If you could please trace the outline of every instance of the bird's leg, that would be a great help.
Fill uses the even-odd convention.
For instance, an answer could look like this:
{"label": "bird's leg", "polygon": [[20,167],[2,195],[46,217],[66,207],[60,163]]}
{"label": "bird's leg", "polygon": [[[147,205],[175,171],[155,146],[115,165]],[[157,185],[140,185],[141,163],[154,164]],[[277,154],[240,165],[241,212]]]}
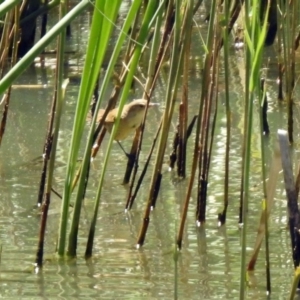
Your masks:
{"label": "bird's leg", "polygon": [[132,159],[132,155],[126,152],[124,148],[121,143],[117,140],[117,142],[124,153],[128,159]]}
{"label": "bird's leg", "polygon": [[127,153],[122,145],[118,140],[117,142],[124,153],[129,159],[130,155],[130,154]]}

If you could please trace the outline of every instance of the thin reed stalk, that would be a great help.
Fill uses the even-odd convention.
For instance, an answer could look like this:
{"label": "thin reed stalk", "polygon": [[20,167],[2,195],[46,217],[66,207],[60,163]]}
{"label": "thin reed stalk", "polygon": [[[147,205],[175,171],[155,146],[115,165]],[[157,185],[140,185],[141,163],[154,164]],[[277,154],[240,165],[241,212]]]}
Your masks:
{"label": "thin reed stalk", "polygon": [[282,19],[282,31],[283,53],[285,77],[285,89],[286,93],[285,95],[285,99],[287,103],[287,118],[288,116],[287,125],[289,135],[289,139],[290,143],[293,143],[293,96],[294,80],[293,63],[294,41],[293,43],[294,34],[293,36],[294,31],[292,25],[293,14],[292,11],[294,1],[291,2],[281,1],[282,16],[281,21]]}
{"label": "thin reed stalk", "polygon": [[[217,14],[214,18],[213,25],[214,36],[213,37],[211,55],[211,63],[207,85],[207,89],[203,90],[204,94],[204,104],[202,120],[202,129],[200,135],[200,142],[199,161],[198,168],[199,170],[198,177],[197,208],[196,213],[196,223],[198,227],[205,222],[206,216],[206,209],[207,191],[209,168],[215,123],[218,105],[218,72],[219,48],[216,46],[220,44],[220,29],[218,23],[218,7],[215,7],[216,11],[212,13]],[[213,118],[212,127],[211,124],[211,118]],[[214,107],[214,115],[213,112],[213,105]]]}
{"label": "thin reed stalk", "polygon": [[[45,152],[44,160],[49,160],[49,169],[47,170],[47,163],[43,164],[46,168],[42,170],[48,175],[42,173],[42,181],[46,180],[46,184],[42,209],[38,246],[36,257],[36,271],[42,267],[44,248],[44,242],[47,222],[48,212],[50,206],[52,185],[54,171],[56,152],[60,127],[60,123],[66,87],[67,87],[69,80],[63,80],[64,63],[66,32],[66,30],[63,30],[57,41],[57,56],[56,63],[55,86],[52,108],[52,114],[49,123],[48,139],[45,144]],[[60,20],[65,15],[67,10],[66,3],[63,1],[60,5],[59,16]],[[41,186],[40,188],[40,195],[41,193]],[[53,124],[54,126],[54,132],[53,129]],[[43,177],[46,176],[46,179]]]}
{"label": "thin reed stalk", "polygon": [[[183,50],[184,54],[183,73],[182,91],[182,95],[181,102],[179,108],[179,113],[178,136],[178,144],[177,151],[178,155],[177,162],[177,175],[184,178],[186,175],[186,159],[187,137],[188,110],[188,92],[189,66],[191,42],[193,12],[192,8],[186,7],[186,11],[185,18],[187,18],[185,25],[187,29],[185,33]],[[190,4],[192,7],[193,3]]]}
{"label": "thin reed stalk", "polygon": [[224,68],[225,90],[225,99],[226,121],[226,134],[225,157],[225,163],[224,186],[224,205],[222,213],[218,214],[219,225],[225,224],[226,220],[227,209],[229,201],[229,170],[230,172],[229,166],[230,158],[229,154],[230,154],[231,130],[231,113],[229,93],[229,88],[230,84],[229,83],[230,74],[229,65],[229,51],[228,30],[228,26],[230,9],[229,0],[224,0],[224,19],[225,25],[223,28],[222,33],[224,44],[223,43],[224,57]]}
{"label": "thin reed stalk", "polygon": [[265,242],[265,248],[266,252],[265,256],[266,278],[266,285],[267,295],[270,295],[271,291],[271,285],[270,262],[269,241],[268,208],[267,183],[266,170],[266,166],[265,168],[266,162],[265,143],[266,135],[264,125],[266,121],[264,117],[265,117],[267,105],[266,88],[263,80],[261,80],[261,89],[259,90],[260,108],[261,106],[260,113],[260,126],[261,132],[260,136],[261,152],[261,166],[262,174],[263,188],[263,192],[264,198],[263,196],[262,204],[264,216]]}

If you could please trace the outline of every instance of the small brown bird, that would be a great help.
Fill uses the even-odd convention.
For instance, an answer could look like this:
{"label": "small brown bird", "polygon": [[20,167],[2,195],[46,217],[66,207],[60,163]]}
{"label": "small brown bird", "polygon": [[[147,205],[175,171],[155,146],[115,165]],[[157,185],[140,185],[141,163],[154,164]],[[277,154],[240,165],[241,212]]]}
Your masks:
{"label": "small brown bird", "polygon": [[[114,138],[119,144],[122,149],[125,153],[128,157],[128,155],[123,148],[119,141],[126,139],[131,133],[139,127],[142,122],[145,110],[147,106],[147,100],[143,99],[137,99],[139,100],[134,100],[128,104],[124,105],[120,118],[120,120],[118,128]],[[109,112],[105,120],[104,125],[108,132],[111,133],[113,126],[115,122],[118,111],[118,106]],[[97,118],[97,122],[100,122],[104,113],[104,109],[100,109]],[[156,105],[149,102],[149,107]]]}

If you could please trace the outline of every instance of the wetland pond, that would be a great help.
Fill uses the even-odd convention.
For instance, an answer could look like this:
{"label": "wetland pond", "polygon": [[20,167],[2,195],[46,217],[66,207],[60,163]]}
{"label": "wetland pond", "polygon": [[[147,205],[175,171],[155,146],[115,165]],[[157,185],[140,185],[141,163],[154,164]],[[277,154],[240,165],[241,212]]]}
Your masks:
{"label": "wetland pond", "polygon": [[[182,248],[176,266],[174,262],[174,247],[186,188],[188,180],[178,181],[173,173],[168,171],[168,156],[165,160],[162,184],[156,207],[151,216],[151,221],[144,246],[138,251],[135,247],[143,216],[151,173],[150,166],[132,210],[125,214],[126,186],[121,185],[127,162],[118,145],[114,143],[102,194],[96,230],[93,257],[86,262],[84,254],[97,184],[102,166],[102,160],[108,140],[106,136],[96,159],[92,162],[89,187],[84,204],[80,227],[77,258],[69,261],[58,259],[55,254],[61,200],[52,194],[46,237],[44,268],[40,274],[34,274],[33,269],[38,241],[39,215],[33,207],[36,203],[41,171],[41,157],[54,85],[54,62],[47,56],[43,67],[36,63],[21,76],[13,89],[6,130],[0,150],[0,239],[2,247],[0,270],[0,297],[7,299],[172,299],[177,295],[178,299],[238,299],[240,278],[240,231],[238,225],[239,193],[241,173],[241,148],[243,136],[243,53],[231,47],[231,85],[232,133],[230,163],[230,198],[226,226],[217,227],[217,215],[223,209],[223,191],[226,132],[225,107],[219,106],[209,181],[206,225],[200,228],[195,227],[196,183],[191,199]],[[289,233],[287,227],[286,200],[282,174],[280,174],[276,191],[274,207],[270,217],[270,240],[272,299],[287,299],[291,288],[293,269]],[[58,147],[54,186],[57,191],[62,192],[79,83],[72,79],[67,89]],[[260,166],[260,143],[258,119],[254,119],[255,127],[252,146],[251,193],[249,209],[247,252],[249,258],[254,245],[261,209],[262,188]],[[267,163],[271,163],[278,128],[286,128],[285,104],[279,103],[277,98],[275,50],[271,47],[265,53],[266,60],[271,57],[267,81],[269,106],[268,113],[271,133],[268,142],[269,159]],[[88,31],[88,18],[83,17],[74,25],[76,30],[69,42],[70,53],[66,58],[65,77],[80,78],[84,48]],[[163,75],[152,99],[162,104],[149,113],[139,165],[143,166],[164,107],[164,80]],[[265,281],[264,247],[262,247],[256,269],[250,277],[251,284],[247,289],[247,299],[266,299]],[[202,54],[194,48],[191,57],[191,85],[189,89],[190,112],[199,101]],[[294,160],[296,163],[299,155],[299,134],[295,134]],[[142,91],[137,89],[129,100],[141,97]],[[189,142],[188,169],[191,161],[192,146]],[[127,150],[132,146],[129,139],[122,143]],[[172,133],[170,134],[167,154],[171,152]],[[224,91],[220,90],[220,102],[224,101]],[[295,103],[295,114],[299,114],[299,104]],[[171,126],[176,129],[176,118]],[[299,125],[296,120],[295,126],[299,133]],[[195,129],[190,140],[194,139]]]}

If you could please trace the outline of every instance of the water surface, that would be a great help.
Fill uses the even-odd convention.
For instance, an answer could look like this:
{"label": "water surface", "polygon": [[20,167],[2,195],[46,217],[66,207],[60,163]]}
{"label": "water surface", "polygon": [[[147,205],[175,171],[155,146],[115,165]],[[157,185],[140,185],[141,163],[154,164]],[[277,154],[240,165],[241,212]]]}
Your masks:
{"label": "water surface", "polygon": [[[239,192],[241,173],[241,147],[243,136],[243,65],[242,52],[237,52],[232,47],[231,74],[232,140],[230,162],[230,200],[227,223],[221,228],[217,228],[217,214],[222,211],[224,171],[224,152],[226,136],[226,124],[224,114],[224,91],[220,88],[220,102],[214,148],[209,183],[206,225],[201,228],[195,227],[196,185],[193,191],[185,232],[182,250],[176,264],[174,260],[174,246],[188,180],[174,180],[175,175],[167,171],[167,156],[164,166],[163,181],[156,208],[151,215],[151,221],[144,247],[137,251],[135,247],[143,216],[151,175],[150,168],[132,211],[124,213],[126,190],[121,184],[126,166],[126,160],[118,146],[114,144],[102,195],[95,238],[93,257],[88,262],[83,258],[96,189],[107,141],[107,136],[96,160],[92,163],[90,182],[84,205],[80,227],[77,259],[67,261],[58,259],[55,255],[60,206],[60,199],[53,195],[47,232],[44,270],[37,276],[33,271],[38,239],[39,215],[33,207],[36,202],[41,169],[41,158],[53,90],[53,60],[47,57],[45,66],[34,66],[21,76],[13,90],[6,131],[0,150],[0,239],[2,246],[0,281],[0,294],[2,298],[43,299],[119,299],[173,299],[176,294],[179,299],[238,299],[240,278],[240,232],[238,225]],[[62,192],[78,90],[84,50],[82,41],[87,39],[88,18],[80,18],[75,25],[76,32],[71,39],[68,60],[64,76],[72,78],[67,91],[58,146],[58,162],[56,166],[54,186],[57,191]],[[287,225],[285,191],[279,181],[274,207],[270,220],[270,239],[272,290],[275,299],[286,299],[290,291],[293,273],[289,235]],[[260,166],[259,124],[255,118],[252,157],[251,196],[249,210],[249,228],[247,253],[249,257],[253,248],[261,208],[262,190]],[[286,127],[285,105],[278,102],[276,96],[276,65],[271,59],[268,84],[269,112],[271,135],[268,142],[268,166],[271,162],[277,129]],[[147,125],[140,163],[141,168],[151,144],[155,129],[164,108],[165,82],[168,72],[166,68],[152,101],[162,103],[159,109],[150,112],[151,125]],[[189,96],[191,112],[198,106],[201,86],[201,64],[202,54],[196,46],[191,57],[191,81]],[[264,249],[262,249],[256,269],[250,278],[251,285],[247,289],[247,299],[265,299],[265,283]],[[188,166],[190,168],[193,136],[189,143],[189,155]],[[269,49],[265,57],[275,58],[273,49]],[[141,91],[137,90],[130,99],[140,98]],[[169,141],[167,153],[171,152],[172,134]],[[130,140],[123,143],[126,149],[131,148]],[[171,126],[176,127],[176,118]],[[295,159],[299,151],[295,151]]]}

